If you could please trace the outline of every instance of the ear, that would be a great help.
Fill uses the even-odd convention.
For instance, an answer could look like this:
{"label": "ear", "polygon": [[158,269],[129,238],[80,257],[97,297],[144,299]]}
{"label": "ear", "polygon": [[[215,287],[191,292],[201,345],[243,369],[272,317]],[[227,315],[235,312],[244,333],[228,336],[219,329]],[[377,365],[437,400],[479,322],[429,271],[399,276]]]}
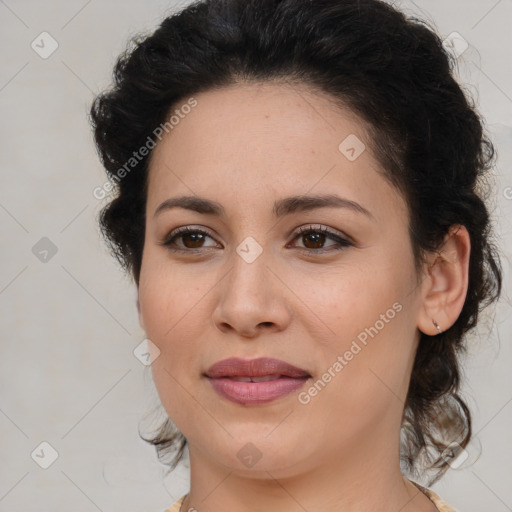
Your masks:
{"label": "ear", "polygon": [[468,287],[468,275],[470,251],[470,238],[467,229],[461,225],[454,225],[450,229],[440,250],[430,259],[431,263],[428,268],[428,275],[422,284],[423,303],[418,318],[418,329],[424,333],[432,336],[440,333],[432,321],[435,320],[440,327],[442,331],[446,331],[455,323],[461,312],[465,301]]}
{"label": "ear", "polygon": [[141,311],[139,297],[137,292],[137,298],[136,302],[139,320],[139,323],[142,329],[145,330],[145,328]]}

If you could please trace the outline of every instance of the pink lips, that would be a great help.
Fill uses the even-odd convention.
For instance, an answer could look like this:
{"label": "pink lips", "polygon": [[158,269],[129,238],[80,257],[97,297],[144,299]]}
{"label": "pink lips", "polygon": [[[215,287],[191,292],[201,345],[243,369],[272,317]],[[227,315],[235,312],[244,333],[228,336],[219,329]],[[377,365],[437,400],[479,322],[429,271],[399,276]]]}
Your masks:
{"label": "pink lips", "polygon": [[269,402],[286,395],[303,385],[310,375],[307,371],[280,360],[269,358],[262,358],[247,360],[236,358],[230,358],[218,362],[209,368],[206,374],[215,391],[225,398],[239,404],[248,405],[254,405]]}

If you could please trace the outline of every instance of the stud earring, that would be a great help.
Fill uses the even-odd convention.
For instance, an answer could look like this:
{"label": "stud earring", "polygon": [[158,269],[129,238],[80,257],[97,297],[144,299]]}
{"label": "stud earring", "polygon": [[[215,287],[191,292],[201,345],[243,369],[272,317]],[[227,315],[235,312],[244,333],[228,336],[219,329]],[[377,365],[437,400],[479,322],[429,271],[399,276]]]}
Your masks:
{"label": "stud earring", "polygon": [[434,325],[438,331],[438,335],[439,334],[442,332],[440,327],[434,319],[432,319],[432,321]]}

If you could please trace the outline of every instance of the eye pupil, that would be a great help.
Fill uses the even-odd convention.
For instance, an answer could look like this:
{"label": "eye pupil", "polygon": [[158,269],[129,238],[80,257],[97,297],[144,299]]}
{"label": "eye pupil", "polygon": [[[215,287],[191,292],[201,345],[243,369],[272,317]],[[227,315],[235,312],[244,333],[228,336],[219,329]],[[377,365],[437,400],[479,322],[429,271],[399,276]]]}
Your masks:
{"label": "eye pupil", "polygon": [[[307,234],[303,235],[306,241],[308,239],[313,239],[314,248],[318,248],[318,246],[322,246],[325,242],[325,235],[320,233],[309,233],[311,234]],[[310,248],[312,247],[307,247]]]}
{"label": "eye pupil", "polygon": [[[197,233],[190,233],[182,234],[182,238],[185,246],[189,248],[194,248],[201,247],[200,241],[204,241],[204,235],[200,233],[196,232]],[[188,237],[193,239],[192,243],[192,247],[185,243]],[[199,242],[199,244],[197,245],[193,245],[197,243]]]}

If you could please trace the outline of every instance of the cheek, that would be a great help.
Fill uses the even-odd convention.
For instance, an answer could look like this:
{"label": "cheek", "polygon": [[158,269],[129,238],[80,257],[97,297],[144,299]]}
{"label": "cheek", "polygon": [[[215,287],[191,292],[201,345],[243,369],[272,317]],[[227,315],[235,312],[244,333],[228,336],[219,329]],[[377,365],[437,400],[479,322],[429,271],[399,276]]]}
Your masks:
{"label": "cheek", "polygon": [[151,368],[154,384],[163,407],[168,415],[180,431],[188,432],[189,428],[190,418],[195,418],[201,411],[194,412],[198,402],[192,398],[196,392],[195,386],[198,378],[200,369],[197,365],[197,360],[201,353],[201,348],[198,341],[202,338],[196,330],[204,323],[194,321],[194,315],[198,314],[194,306],[198,301],[192,301],[190,296],[185,293],[177,294],[160,285],[147,287],[141,299],[141,306],[144,316],[147,336],[156,346],[159,351],[158,357],[153,361]]}
{"label": "cheek", "polygon": [[399,394],[410,362],[413,346],[408,317],[411,313],[406,306],[396,269],[384,271],[373,267],[373,271],[367,271],[352,275],[346,279],[333,280],[327,291],[315,295],[310,307],[320,312],[319,316],[332,331],[330,341],[322,346],[322,365],[317,368],[321,382],[310,393],[319,395],[316,399],[320,408],[334,402],[342,407],[332,414],[344,414],[343,409],[348,410],[353,407],[369,413],[378,404],[388,403],[396,398],[394,394]]}
{"label": "cheek", "polygon": [[139,301],[147,338],[157,347],[158,355],[152,364],[153,378],[163,404],[169,414],[180,410],[184,405],[190,407],[187,401],[187,395],[183,396],[183,386],[190,390],[190,380],[194,379],[189,369],[197,367],[197,359],[201,352],[200,341],[203,337],[200,329],[204,329],[205,301],[201,301],[205,288],[200,277],[191,275],[190,272],[182,272],[168,265],[151,264],[149,257],[141,272],[139,291]]}
{"label": "cheek", "polygon": [[178,429],[188,437],[191,430],[196,425],[204,424],[209,420],[204,416],[204,411],[196,410],[199,406],[199,402],[193,398],[194,390],[186,380],[186,376],[177,373],[172,364],[169,360],[162,356],[153,362],[152,367],[153,380],[162,406],[167,415]]}
{"label": "cheek", "polygon": [[179,339],[185,331],[193,335],[194,325],[201,325],[201,322],[194,320],[201,315],[202,307],[201,300],[204,294],[206,284],[201,284],[202,280],[200,276],[174,269],[161,265],[151,267],[151,270],[144,270],[141,274],[139,293],[140,307],[147,335],[161,350],[168,350],[173,344],[173,340]]}
{"label": "cheek", "polygon": [[[307,416],[322,418],[322,423],[327,422],[341,426],[340,430],[326,432],[325,436],[332,436],[332,443],[339,441],[340,435],[348,440],[366,428],[372,428],[391,412],[401,408],[403,403],[410,351],[406,349],[402,350],[397,349],[396,341],[404,332],[398,315],[376,333],[373,323],[367,330],[358,331],[366,336],[343,337],[331,345],[323,367],[302,396],[302,403]],[[364,343],[359,340],[364,339]]]}
{"label": "cheek", "polygon": [[[400,298],[396,282],[390,272],[374,266],[359,268],[352,267],[337,273],[332,273],[325,282],[316,281],[316,289],[313,281],[302,279],[303,287],[299,293],[306,304],[329,328],[332,339],[337,349],[342,349],[361,333],[361,337],[364,338],[365,329],[370,328],[378,321],[381,328],[380,315],[391,309],[387,317],[395,316],[395,311],[392,307]],[[383,331],[388,330],[389,324],[385,324],[386,329],[378,329]]]}

